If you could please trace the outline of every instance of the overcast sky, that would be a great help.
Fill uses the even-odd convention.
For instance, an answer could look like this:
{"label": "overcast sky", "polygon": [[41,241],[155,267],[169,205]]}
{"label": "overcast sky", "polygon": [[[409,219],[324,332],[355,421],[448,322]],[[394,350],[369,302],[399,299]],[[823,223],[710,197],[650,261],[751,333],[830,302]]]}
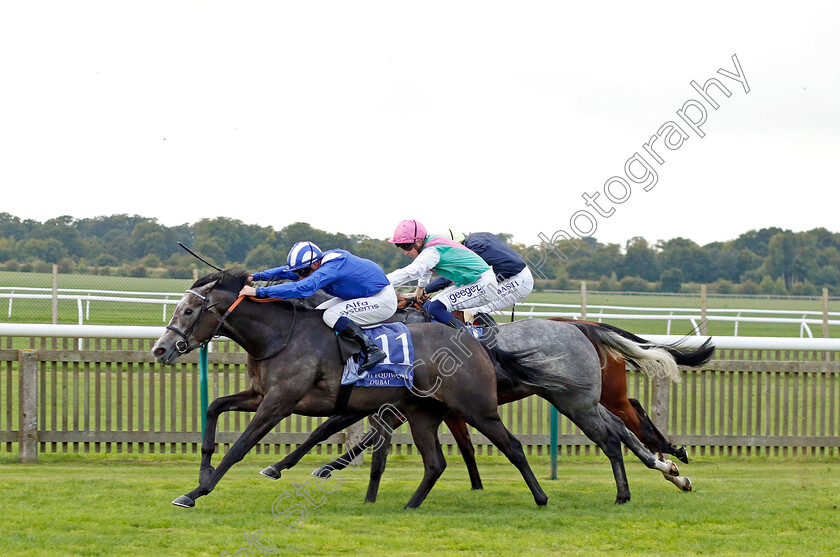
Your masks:
{"label": "overcast sky", "polygon": [[[277,228],[302,220],[327,231],[387,238],[399,220],[416,217],[431,230],[511,232],[515,240],[529,246],[564,231],[622,244],[635,235],[653,241],[683,236],[702,244],[731,239],[748,230],[772,226],[801,230],[822,227],[839,232],[836,160],[840,151],[840,10],[835,3],[706,2],[702,3],[437,2],[83,1],[68,2],[5,2],[0,9],[0,183],[0,212],[40,221],[66,214],[79,218],[125,213],[153,217],[167,227],[220,216]],[[703,123],[694,129],[677,114],[686,105],[685,117]],[[707,86],[708,100],[690,85]]]}

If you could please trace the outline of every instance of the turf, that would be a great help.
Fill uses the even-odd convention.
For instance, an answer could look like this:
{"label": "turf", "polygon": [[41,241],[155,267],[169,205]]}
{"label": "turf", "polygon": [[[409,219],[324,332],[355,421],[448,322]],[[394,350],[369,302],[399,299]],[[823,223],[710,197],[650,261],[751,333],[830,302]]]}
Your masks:
{"label": "turf", "polygon": [[[635,461],[626,461],[633,499],[623,506],[614,506],[615,487],[604,457],[561,458],[558,482],[548,479],[548,458],[533,457],[529,459],[551,501],[547,508],[538,508],[514,468],[500,457],[478,458],[486,490],[471,492],[462,462],[450,456],[450,465],[421,508],[410,512],[402,508],[418,484],[422,469],[419,457],[391,456],[377,504],[363,504],[368,468],[347,470],[320,490],[308,473],[322,461],[312,456],[274,482],[256,473],[274,460],[252,454],[229,472],[214,492],[189,509],[174,507],[169,501],[196,486],[197,457],[139,457],[42,455],[39,465],[19,465],[10,457],[0,458],[0,492],[4,495],[0,533],[5,554],[26,556],[97,555],[550,555],[644,555],[674,552],[685,555],[837,554],[837,528],[840,521],[840,459],[702,459],[681,467],[695,481],[695,492],[684,493]],[[262,547],[249,543],[245,535],[257,536]]]}

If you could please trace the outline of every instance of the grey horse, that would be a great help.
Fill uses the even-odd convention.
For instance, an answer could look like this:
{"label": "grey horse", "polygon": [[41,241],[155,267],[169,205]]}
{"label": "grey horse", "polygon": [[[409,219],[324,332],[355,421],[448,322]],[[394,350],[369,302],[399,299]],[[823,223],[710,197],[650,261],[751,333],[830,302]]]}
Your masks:
{"label": "grey horse", "polygon": [[[632,360],[647,373],[674,377],[679,373],[676,364],[667,347],[637,342],[608,329],[584,324],[575,324],[533,319],[527,319],[503,325],[484,343],[495,359],[499,400],[512,400],[535,394],[549,401],[580,428],[584,434],[599,446],[610,460],[618,490],[616,503],[625,503],[630,497],[621,451],[622,442],[649,468],[660,471],[686,490],[690,489],[687,478],[680,477],[676,465],[669,460],[659,460],[626,428],[625,424],[600,404],[601,380],[600,360],[596,347]],[[368,444],[377,443],[377,450],[371,470],[371,479],[366,500],[374,501],[385,462],[388,444],[381,441],[389,438],[397,419],[388,424],[378,420],[372,423],[375,428],[352,453],[316,470],[316,475],[326,477],[335,469],[343,467]],[[332,418],[319,426],[302,446],[281,461],[261,472],[265,476],[276,479],[281,477],[282,470],[290,468],[316,443],[365,416],[348,413]],[[458,361],[474,357],[473,353],[464,351],[450,356]],[[474,488],[481,483],[470,469]],[[471,454],[472,446],[468,444],[461,449]]]}

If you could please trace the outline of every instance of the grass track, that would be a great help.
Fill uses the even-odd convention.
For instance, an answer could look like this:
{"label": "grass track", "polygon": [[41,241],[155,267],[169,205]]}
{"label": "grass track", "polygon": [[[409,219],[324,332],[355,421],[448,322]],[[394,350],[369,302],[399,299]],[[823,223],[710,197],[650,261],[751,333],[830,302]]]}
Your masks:
{"label": "grass track", "polygon": [[310,480],[309,472],[323,460],[311,456],[276,483],[256,474],[275,459],[251,455],[232,469],[213,493],[190,510],[173,507],[169,501],[194,487],[197,476],[197,457],[135,458],[42,455],[39,465],[20,465],[10,457],[0,457],[0,484],[4,511],[0,529],[5,554],[26,556],[105,555],[231,555],[247,545],[244,533],[261,531],[260,540],[277,555],[645,555],[677,552],[682,555],[838,554],[837,533],[840,522],[840,459],[735,459],[707,458],[682,467],[695,480],[696,492],[685,494],[634,460],[626,461],[633,499],[623,507],[613,505],[615,491],[608,464],[603,457],[561,459],[558,482],[548,480],[548,458],[533,457],[529,459],[550,499],[548,508],[537,508],[517,472],[499,456],[478,458],[486,490],[471,492],[463,465],[457,457],[448,457],[450,466],[419,511],[401,509],[419,482],[422,468],[419,457],[391,457],[377,504],[363,505],[368,469],[343,471],[343,482],[334,493],[323,494],[311,483],[308,489],[322,505],[308,505],[308,518],[296,531],[286,531],[300,517],[296,513],[279,519],[271,511],[274,500],[286,491],[290,496],[277,504],[278,512],[305,501],[293,488]]}

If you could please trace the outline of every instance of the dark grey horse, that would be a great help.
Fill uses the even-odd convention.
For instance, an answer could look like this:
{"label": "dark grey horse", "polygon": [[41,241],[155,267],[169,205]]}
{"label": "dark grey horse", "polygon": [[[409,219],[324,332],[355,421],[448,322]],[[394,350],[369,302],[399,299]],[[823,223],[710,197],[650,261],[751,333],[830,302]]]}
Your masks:
{"label": "dark grey horse", "polygon": [[[673,377],[677,372],[676,363],[666,347],[637,343],[608,329],[582,324],[574,324],[528,319],[501,326],[490,341],[496,362],[499,401],[515,400],[534,393],[546,399],[571,420],[604,451],[611,463],[618,490],[616,503],[623,503],[630,498],[621,452],[622,442],[648,467],[660,471],[684,490],[690,489],[690,482],[679,475],[676,465],[667,460],[660,461],[641,444],[619,419],[599,404],[601,377],[599,357],[593,346],[617,353],[633,361],[648,373],[660,373]],[[400,420],[395,419],[389,423],[378,420],[372,423],[374,430],[349,454],[317,470],[315,474],[325,478],[333,470],[344,468],[369,443],[377,442],[366,501],[374,501],[385,462],[391,432]],[[315,444],[365,416],[346,414],[333,417],[319,426],[305,443],[281,461],[261,472],[268,477],[279,478],[283,469],[291,468]],[[469,466],[473,449],[467,437],[455,435],[467,463],[473,487],[481,486],[475,466]],[[472,354],[461,354],[465,359]]]}
{"label": "dark grey horse", "polygon": [[[293,413],[314,416],[329,416],[336,406],[343,367],[335,334],[322,320],[322,312],[289,302],[257,303],[247,299],[230,311],[248,277],[245,273],[220,272],[197,280],[179,302],[165,333],[155,343],[152,351],[159,363],[172,364],[182,354],[197,348],[217,334],[223,334],[243,347],[248,354],[248,369],[251,387],[244,391],[217,399],[208,407],[198,487],[172,502],[178,506],[193,507],[196,499],[210,493],[229,468],[241,459],[281,420]],[[406,507],[419,507],[444,469],[445,462],[437,434],[439,424],[450,410],[456,411],[481,432],[519,469],[539,506],[548,502],[527,462],[520,443],[503,425],[498,415],[494,366],[477,341],[442,324],[423,323],[408,325],[415,345],[414,382],[411,387],[355,389],[346,404],[346,412],[367,415],[399,403],[408,419],[416,445],[423,458],[425,475]],[[252,420],[215,469],[211,465],[218,415],[231,410],[254,412]],[[441,355],[464,352],[472,353],[454,369]],[[598,358],[591,347],[590,361]]]}

